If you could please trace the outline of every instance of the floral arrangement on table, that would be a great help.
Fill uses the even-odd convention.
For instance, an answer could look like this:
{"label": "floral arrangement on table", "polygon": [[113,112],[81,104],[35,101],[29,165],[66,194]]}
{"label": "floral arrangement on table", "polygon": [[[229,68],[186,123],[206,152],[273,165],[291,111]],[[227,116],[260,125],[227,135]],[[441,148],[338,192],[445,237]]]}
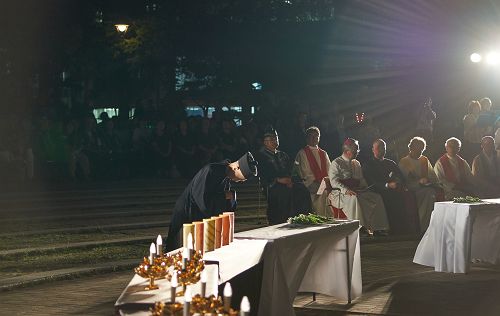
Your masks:
{"label": "floral arrangement on table", "polygon": [[453,198],[453,203],[468,203],[466,204],[480,203],[484,202],[484,201],[477,197],[467,196],[463,197],[457,197]]}
{"label": "floral arrangement on table", "polygon": [[300,214],[294,217],[292,217],[288,218],[287,222],[290,224],[311,225],[332,224],[333,224],[337,222],[335,219],[310,213],[306,215],[304,214]]}

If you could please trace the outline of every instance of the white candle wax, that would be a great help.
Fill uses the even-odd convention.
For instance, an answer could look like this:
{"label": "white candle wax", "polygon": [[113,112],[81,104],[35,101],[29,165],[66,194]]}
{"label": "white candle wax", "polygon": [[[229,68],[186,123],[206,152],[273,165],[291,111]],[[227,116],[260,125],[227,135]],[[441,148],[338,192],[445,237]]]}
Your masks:
{"label": "white candle wax", "polygon": [[188,248],[183,248],[182,257],[184,259],[189,259],[189,253]]}
{"label": "white candle wax", "polygon": [[229,312],[231,303],[232,291],[232,290],[231,286],[229,282],[227,282],[224,288],[223,292],[223,296],[224,310],[227,312]]}
{"label": "white candle wax", "polygon": [[158,256],[161,256],[163,252],[162,243],[162,236],[160,235],[158,235],[156,242],[157,248],[156,252]]}
{"label": "white candle wax", "polygon": [[174,272],[171,279],[171,287],[175,287],[175,289],[178,285],[178,282],[177,273]]}
{"label": "white candle wax", "polygon": [[188,286],[185,291],[184,301],[183,316],[190,316],[190,304],[192,300],[192,295],[191,288],[192,287]]}
{"label": "white candle wax", "polygon": [[206,272],[204,269],[201,273],[200,277],[201,285],[201,296],[204,297],[206,296],[206,287],[207,277]]}
{"label": "white candle wax", "polygon": [[193,238],[192,233],[189,233],[187,239],[187,247],[190,252],[194,249],[193,244]]}
{"label": "white candle wax", "polygon": [[186,302],[191,302],[192,300],[192,291],[191,286],[187,286],[186,289],[185,293],[185,297],[184,298]]}
{"label": "white candle wax", "polygon": [[218,268],[215,273],[212,275],[212,279],[213,293],[216,298],[218,297],[218,280],[219,282],[218,273]]}
{"label": "white candle wax", "polygon": [[177,274],[175,272],[172,274],[171,283],[171,302],[174,303],[175,301],[176,293],[176,289],[178,285]]}
{"label": "white candle wax", "polygon": [[186,248],[184,248],[182,255],[182,269],[184,270],[186,269],[187,261],[191,260],[190,259],[190,257],[189,250]]}
{"label": "white candle wax", "polygon": [[154,260],[156,252],[156,247],[154,243],[151,243],[150,248],[150,258],[149,256],[150,265],[153,265],[154,264]]}
{"label": "white candle wax", "polygon": [[240,316],[249,316],[250,314],[250,303],[247,296],[244,296],[240,304]]}

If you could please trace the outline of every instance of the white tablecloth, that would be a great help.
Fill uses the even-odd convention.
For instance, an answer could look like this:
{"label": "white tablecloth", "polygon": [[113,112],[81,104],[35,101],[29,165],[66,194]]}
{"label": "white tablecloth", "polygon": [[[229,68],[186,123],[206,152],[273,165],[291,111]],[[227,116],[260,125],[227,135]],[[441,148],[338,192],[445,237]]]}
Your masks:
{"label": "white tablecloth", "polygon": [[[341,224],[316,226],[295,226],[282,224],[244,232],[236,234],[234,242],[229,245],[205,254],[203,259],[219,261],[220,273],[219,285],[263,261],[263,272],[258,316],[294,316],[293,301],[298,291],[321,293],[348,300],[349,284],[353,300],[360,295],[362,290],[361,277],[359,235],[358,235],[359,221],[347,221]],[[142,291],[147,284],[147,280],[135,275],[115,304],[115,308],[121,315],[146,316],[148,307],[158,301],[168,301],[170,297],[170,286],[167,280],[158,280],[159,290]],[[215,284],[207,284],[207,293],[215,292]],[[197,284],[194,289],[194,295],[200,291]],[[217,265],[209,265],[213,270]],[[346,252],[346,240],[348,245]]]}
{"label": "white tablecloth", "polygon": [[[297,226],[282,224],[244,232],[236,234],[234,238],[258,238],[267,239],[269,243],[264,252],[263,262],[264,266],[258,315],[263,316],[285,315],[290,316],[294,315],[293,302],[297,292],[316,292],[336,297],[347,301],[349,285],[351,289],[351,295],[353,299],[361,295],[362,288],[359,237],[358,230],[360,221],[351,221],[336,225],[312,226]],[[346,236],[348,243],[348,253],[346,253]]]}
{"label": "white tablecloth", "polygon": [[430,224],[418,246],[414,258],[414,263],[435,267],[435,271],[459,273],[469,272],[471,259],[476,259],[494,264],[500,262],[500,199],[485,200],[486,203],[470,204],[443,202],[436,203],[431,218]]}
{"label": "white tablecloth", "polygon": [[234,242],[229,245],[204,254],[204,260],[216,261],[219,262],[219,277],[220,275],[219,284],[221,284],[230,280],[234,277],[258,264],[262,259],[263,254],[265,247],[268,242],[267,240],[260,240],[234,239]]}
{"label": "white tablecloth", "polygon": [[[204,259],[218,261],[219,265],[206,265],[207,277],[207,295],[214,294],[217,290],[218,285],[223,283],[258,264],[261,260],[264,249],[268,241],[266,240],[235,240],[229,245],[204,254]],[[160,287],[156,290],[146,291],[144,289],[148,284],[148,280],[134,274],[132,279],[119,297],[115,304],[115,308],[120,315],[132,315],[136,316],[149,315],[148,308],[156,302],[162,301],[167,303],[170,299],[170,283],[165,279],[154,282]],[[201,283],[199,283],[192,286],[193,295],[201,293]],[[215,279],[212,274],[219,274],[219,278],[217,283],[211,281]],[[178,297],[177,302],[183,302],[183,297]],[[219,267],[220,271],[216,268]]]}

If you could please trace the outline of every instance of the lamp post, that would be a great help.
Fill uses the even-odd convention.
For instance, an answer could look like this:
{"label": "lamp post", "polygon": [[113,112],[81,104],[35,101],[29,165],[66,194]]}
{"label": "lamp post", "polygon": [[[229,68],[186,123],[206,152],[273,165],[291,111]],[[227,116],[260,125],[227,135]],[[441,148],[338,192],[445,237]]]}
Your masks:
{"label": "lamp post", "polygon": [[126,33],[129,27],[129,25],[127,24],[115,24],[115,27],[118,32],[122,34]]}

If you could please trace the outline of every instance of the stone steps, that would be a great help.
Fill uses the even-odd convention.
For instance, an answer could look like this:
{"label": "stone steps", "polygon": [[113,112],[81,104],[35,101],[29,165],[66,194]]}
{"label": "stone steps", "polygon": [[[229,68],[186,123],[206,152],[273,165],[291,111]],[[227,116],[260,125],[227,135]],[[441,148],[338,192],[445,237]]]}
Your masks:
{"label": "stone steps", "polygon": [[[13,236],[20,236],[39,235],[44,234],[67,233],[78,233],[96,231],[112,231],[117,230],[138,229],[143,228],[168,227],[171,222],[167,220],[162,221],[145,222],[137,223],[113,224],[106,225],[94,226],[88,226],[74,227],[62,228],[46,229],[38,230],[20,231],[12,233],[6,233],[0,234],[0,237]],[[236,216],[236,222],[252,220],[265,220],[267,216],[263,215],[250,215],[248,216]]]}
{"label": "stone steps", "polygon": [[[119,249],[128,247],[132,244],[148,244],[155,239],[159,231],[166,237],[172,208],[186,183],[176,182],[169,183],[158,181],[140,181],[135,183],[90,184],[85,188],[74,188],[46,189],[30,192],[16,192],[0,193],[0,238],[3,238],[10,249],[0,251],[0,261],[5,258],[6,262],[23,258],[27,255],[39,256],[41,261],[34,269],[20,270],[21,276],[0,278],[0,291],[26,285],[54,280],[58,280],[109,272],[119,269],[131,269],[137,265],[141,258],[131,258],[126,260],[110,259],[110,262],[95,264],[78,264],[73,267],[33,273],[28,270],[48,270],[45,261],[59,251],[64,251],[68,261],[59,267],[69,266],[75,256],[94,247],[108,246]],[[245,230],[262,226],[266,221],[265,210],[267,206],[255,183],[244,183],[236,187],[239,202],[236,220],[236,230]],[[29,247],[31,240],[34,246]]]}
{"label": "stone steps", "polygon": [[[153,234],[150,236],[144,237],[120,238],[96,241],[76,242],[68,244],[57,244],[44,247],[33,247],[0,251],[0,259],[3,257],[23,255],[37,253],[44,253],[67,249],[72,249],[85,248],[110,245],[135,243],[140,242],[155,242],[157,234]],[[149,227],[154,228],[162,227],[163,229],[158,229],[155,231],[161,231],[165,239],[168,232],[168,225],[165,226]],[[235,229],[236,232],[244,230],[245,226],[243,228],[238,225]],[[252,217],[252,219],[265,219],[264,215],[259,217]],[[254,225],[257,226],[265,226],[263,225]]]}

